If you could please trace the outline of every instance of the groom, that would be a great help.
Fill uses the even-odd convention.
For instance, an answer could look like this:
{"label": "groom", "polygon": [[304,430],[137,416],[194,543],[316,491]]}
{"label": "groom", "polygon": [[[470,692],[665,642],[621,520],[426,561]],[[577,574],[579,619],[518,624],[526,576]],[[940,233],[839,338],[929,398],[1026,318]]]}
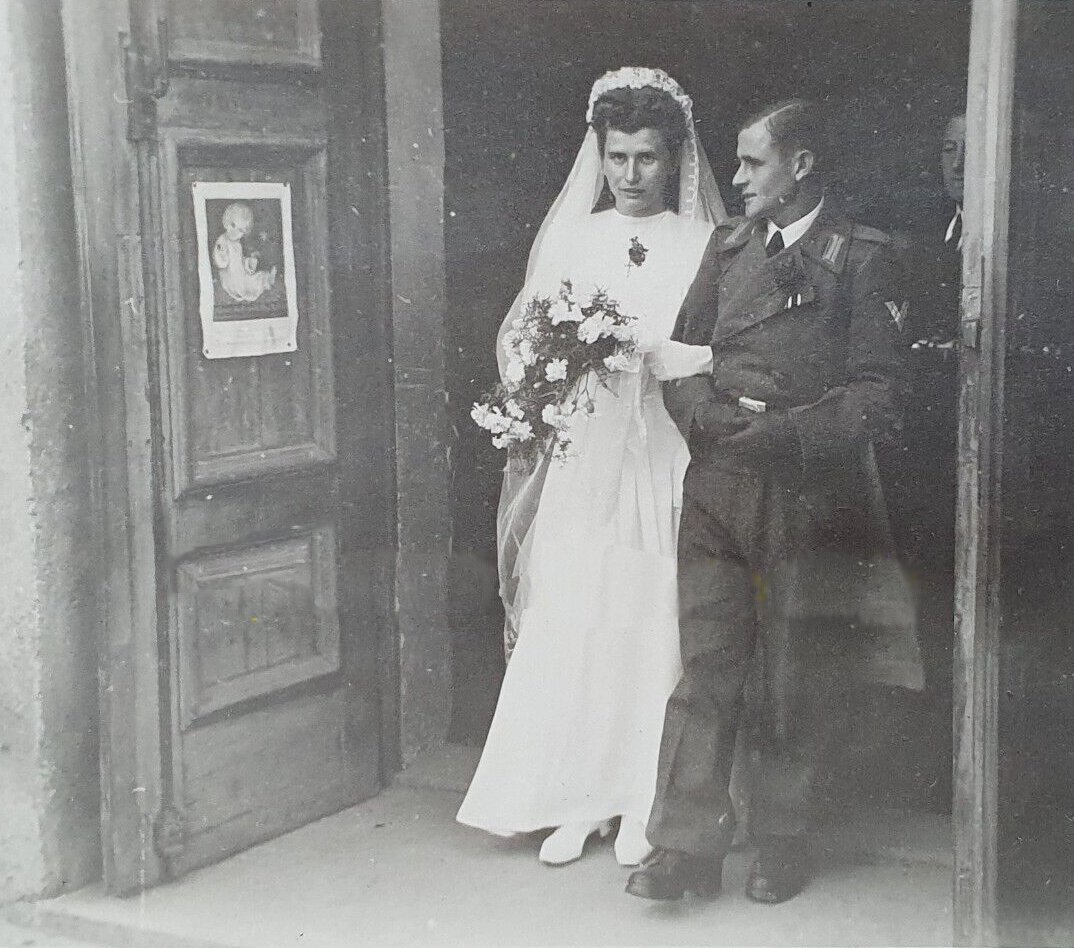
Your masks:
{"label": "groom", "polygon": [[738,170],[732,183],[742,190],[746,216],[717,227],[680,312],[674,336],[648,357],[657,377],[665,381],[665,404],[690,445],[692,459],[685,481],[679,547],[680,634],[684,673],[667,706],[656,796],[646,832],[655,852],[629,879],[627,892],[650,899],[678,899],[687,891],[713,896],[720,890],[722,862],[733,838],[734,818],[728,786],[748,667],[756,654],[763,668],[760,704],[760,768],[755,777],[751,826],[760,848],[745,889],[752,900],[775,904],[798,894],[808,875],[807,833],[833,711],[863,638],[852,623],[816,622],[832,597],[856,596],[846,577],[880,548],[884,521],[871,445],[897,425],[900,389],[899,333],[904,316],[899,267],[885,234],[834,215],[824,197],[823,170],[830,153],[814,104],[792,99],[766,109],[746,122],[738,137]]}

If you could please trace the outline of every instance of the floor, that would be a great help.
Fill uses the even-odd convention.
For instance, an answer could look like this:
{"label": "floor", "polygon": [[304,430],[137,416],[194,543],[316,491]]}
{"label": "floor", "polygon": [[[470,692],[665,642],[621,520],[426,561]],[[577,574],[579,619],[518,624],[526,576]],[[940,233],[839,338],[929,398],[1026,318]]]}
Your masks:
{"label": "floor", "polygon": [[76,941],[49,931],[34,930],[33,925],[32,913],[14,910],[13,917],[22,919],[25,924],[19,924],[0,916],[0,948],[96,948],[93,944],[82,940]]}
{"label": "floor", "polygon": [[[627,871],[616,864],[609,843],[591,844],[581,861],[553,869],[536,862],[537,839],[499,840],[454,823],[453,817],[474,758],[471,752],[457,749],[415,766],[377,798],[132,899],[112,899],[94,887],[24,909],[38,931],[116,948],[352,948],[363,946],[561,946],[941,945],[951,942],[949,827],[941,817],[890,812],[859,814],[827,833],[817,876],[798,898],[776,907],[754,905],[741,894],[750,854],[734,852],[727,862],[724,896],[710,903],[691,899],[669,905],[645,902],[622,893]],[[49,940],[13,943],[48,947]]]}

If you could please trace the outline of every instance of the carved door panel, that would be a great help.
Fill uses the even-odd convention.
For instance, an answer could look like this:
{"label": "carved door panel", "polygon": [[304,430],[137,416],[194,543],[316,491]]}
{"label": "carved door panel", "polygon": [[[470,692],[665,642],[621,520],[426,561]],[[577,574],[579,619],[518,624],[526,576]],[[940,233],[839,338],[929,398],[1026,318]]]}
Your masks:
{"label": "carved door panel", "polygon": [[[325,46],[340,53],[330,64],[321,52],[324,27],[318,0],[134,0],[127,64],[131,138],[137,145],[155,481],[158,629],[144,632],[156,638],[159,701],[144,713],[159,716],[160,772],[152,853],[107,860],[112,891],[126,891],[187,871],[365,798],[380,787],[380,751],[377,641],[385,626],[383,570],[372,553],[384,541],[385,463],[391,448],[385,389],[358,377],[363,364],[388,362],[378,350],[380,216],[377,211],[379,172],[360,179],[344,165],[376,155],[361,142],[378,140],[378,83],[360,89],[346,59],[377,64],[373,3],[322,4],[338,30]],[[343,100],[353,112],[350,123],[329,122]],[[113,819],[128,800],[110,800]]]}

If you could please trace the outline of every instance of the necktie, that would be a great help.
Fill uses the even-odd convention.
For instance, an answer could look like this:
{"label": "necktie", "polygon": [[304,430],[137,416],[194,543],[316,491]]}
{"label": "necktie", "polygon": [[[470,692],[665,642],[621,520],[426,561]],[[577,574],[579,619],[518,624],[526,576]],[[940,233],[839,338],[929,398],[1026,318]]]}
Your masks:
{"label": "necktie", "polygon": [[782,231],[776,230],[765,246],[766,257],[770,258],[784,249],[784,241]]}

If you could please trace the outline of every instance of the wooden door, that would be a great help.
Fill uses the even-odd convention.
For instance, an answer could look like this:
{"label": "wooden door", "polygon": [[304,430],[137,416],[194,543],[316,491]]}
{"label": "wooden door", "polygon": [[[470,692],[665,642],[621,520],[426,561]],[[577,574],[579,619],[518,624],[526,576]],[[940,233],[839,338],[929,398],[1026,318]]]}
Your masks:
{"label": "wooden door", "polygon": [[[305,0],[131,0],[124,47],[114,49],[125,79],[125,142],[116,148],[132,174],[116,176],[117,206],[135,209],[129,235],[120,229],[119,301],[144,320],[115,335],[100,312],[93,313],[93,332],[123,360],[128,502],[143,561],[128,570],[142,619],[104,629],[104,826],[106,881],[111,891],[129,891],[187,871],[368,797],[380,787],[380,748],[377,646],[386,629],[389,577],[377,552],[391,541],[387,464],[391,450],[383,319],[381,101],[375,5]],[[69,41],[77,155],[92,129],[90,58]],[[69,3],[66,28],[105,29]],[[97,374],[104,397],[114,386],[98,355]],[[105,508],[116,500],[106,475]],[[134,511],[130,496],[144,496],[144,509]],[[105,435],[119,420],[104,418]]]}

